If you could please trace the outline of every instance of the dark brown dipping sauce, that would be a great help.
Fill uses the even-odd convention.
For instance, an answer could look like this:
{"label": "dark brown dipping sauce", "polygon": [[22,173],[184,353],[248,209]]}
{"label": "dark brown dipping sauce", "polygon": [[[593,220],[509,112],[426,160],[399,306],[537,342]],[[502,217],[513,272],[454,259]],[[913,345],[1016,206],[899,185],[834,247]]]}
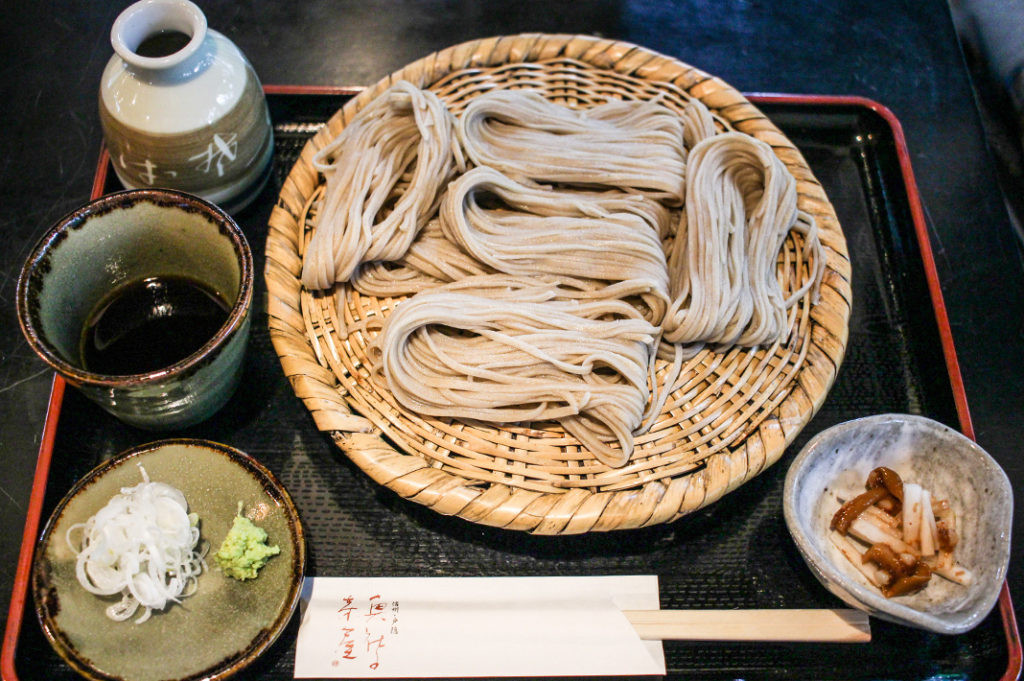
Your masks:
{"label": "dark brown dipping sauce", "polygon": [[83,330],[81,344],[81,360],[88,371],[109,375],[128,375],[146,373],[171,366],[194,353],[215,335],[226,322],[230,308],[217,294],[198,281],[185,277],[169,276],[149,278],[120,287],[103,300],[90,315]]}
{"label": "dark brown dipping sauce", "polygon": [[164,30],[147,36],[135,50],[136,54],[143,57],[156,58],[170,56],[185,47],[192,39],[191,35],[176,30]]}

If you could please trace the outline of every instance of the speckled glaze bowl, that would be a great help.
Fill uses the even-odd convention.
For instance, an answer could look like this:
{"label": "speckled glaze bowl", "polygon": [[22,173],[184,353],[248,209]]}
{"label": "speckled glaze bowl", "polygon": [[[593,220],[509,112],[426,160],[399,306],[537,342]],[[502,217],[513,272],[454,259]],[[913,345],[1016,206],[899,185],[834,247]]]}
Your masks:
{"label": "speckled glaze bowl", "polygon": [[[913,415],[883,414],[843,423],[821,432],[805,446],[789,467],[784,488],[784,512],[787,526],[803,558],[821,583],[846,603],[882,619],[943,634],[958,634],[974,628],[995,606],[1009,563],[1013,498],[1008,478],[993,458],[972,441],[952,429],[931,419]],[[838,552],[829,539],[829,523],[838,506],[836,497],[849,498],[863,491],[869,472],[880,465],[894,469],[906,482],[915,482],[930,490],[937,499],[947,498],[957,514],[959,541],[954,554],[957,562],[973,572],[972,584],[965,587],[934,576],[926,588],[914,594],[887,599],[875,588]]]}
{"label": "speckled glaze bowl", "polygon": [[[159,441],[133,448],[97,466],[73,487],[55,509],[41,535],[34,558],[32,589],[39,621],[50,644],[73,669],[88,679],[136,681],[220,680],[240,671],[264,653],[286,628],[299,602],[306,560],[304,533],[299,514],[289,494],[271,472],[251,457],[231,447],[203,440],[176,439]],[[101,597],[91,594],[79,585],[75,573],[76,556],[65,538],[69,527],[90,518],[124,487],[142,483],[140,464],[153,482],[163,482],[178,488],[184,495],[190,510],[199,516],[200,544],[209,546],[206,571],[199,576],[196,592],[137,625],[133,619],[116,623],[105,616],[105,608],[120,596]],[[268,543],[281,549],[252,580],[236,581],[216,569],[210,556],[215,552],[231,527],[240,501],[245,516],[268,533]]]}
{"label": "speckled glaze bowl", "polygon": [[[131,425],[152,430],[180,429],[210,417],[231,397],[240,379],[249,332],[254,281],[252,252],[241,230],[227,213],[198,197],[170,190],[131,190],[107,195],[70,213],[54,224],[35,246],[21,272],[17,293],[17,308],[20,325],[32,349],[73,386],[116,417]],[[199,280],[231,306],[225,323],[203,346],[175,364],[142,374],[110,375],[85,370],[81,356],[82,332],[91,313],[118,288],[152,276],[183,276]]]}

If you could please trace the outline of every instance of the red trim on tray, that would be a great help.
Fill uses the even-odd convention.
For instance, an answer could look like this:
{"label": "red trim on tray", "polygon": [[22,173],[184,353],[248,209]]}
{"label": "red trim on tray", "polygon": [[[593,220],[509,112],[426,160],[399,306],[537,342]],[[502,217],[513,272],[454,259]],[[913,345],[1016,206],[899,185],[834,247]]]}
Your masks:
{"label": "red trim on tray", "polygon": [[893,133],[898,159],[907,193],[909,205],[939,332],[961,430],[968,438],[975,439],[973,425],[967,403],[966,392],[956,353],[947,311],[944,301],[928,234],[927,224],[912,168],[906,140],[900,122],[891,110],[874,100],[858,96],[764,94],[756,93],[746,95],[753,102],[805,104],[831,106],[839,105],[858,106],[874,111],[884,119]]}
{"label": "red trim on tray", "polygon": [[268,94],[297,95],[356,95],[363,91],[366,87],[361,86],[297,85],[277,85],[272,84],[263,86],[264,92]]}
{"label": "red trim on tray", "polygon": [[97,168],[91,190],[90,199],[94,200],[103,196],[109,169],[110,169],[110,160],[109,153],[105,145],[101,145]]}
{"label": "red trim on tray", "polygon": [[[746,94],[752,103],[783,103],[831,106],[842,105],[868,108],[882,117],[889,126],[893,134],[902,176],[908,196],[908,201],[938,328],[961,430],[968,438],[976,439],[972,420],[967,403],[966,392],[955,348],[954,340],[931,247],[926,220],[913,172],[907,143],[899,120],[889,108],[872,99],[855,96],[769,94]],[[1020,676],[1024,662],[1019,632],[1008,583],[1004,580],[998,600],[1009,654],[1008,666],[1000,681],[1016,681]]]}
{"label": "red trim on tray", "polygon": [[64,394],[65,382],[59,375],[54,374],[45,422],[27,511],[25,524],[3,642],[3,649],[0,658],[0,674],[5,681],[17,681],[15,665],[15,653],[21,629],[26,600],[29,596],[33,555],[39,527],[56,432]]}
{"label": "red trim on tray", "polygon": [[[25,606],[30,591],[32,562],[42,514],[42,509],[66,383],[60,375],[55,373],[53,379],[29,502],[4,636],[2,652],[0,656],[0,677],[5,681],[18,681],[15,664],[15,654],[22,625]],[[101,145],[96,171],[89,198],[96,199],[103,195],[111,160],[105,146]]]}
{"label": "red trim on tray", "polygon": [[1022,649],[1018,626],[1007,581],[1004,581],[1000,594],[999,599],[1003,625],[1006,636],[1009,653],[1008,667],[1000,681],[1017,681],[1021,675],[1022,667]]}
{"label": "red trim on tray", "polygon": [[[873,111],[884,119],[892,131],[916,235],[918,241],[962,432],[972,440],[975,436],[953,338],[929,239],[926,222],[901,124],[891,110],[874,100],[860,96],[828,95],[803,95],[768,93],[746,93],[746,97],[753,103],[774,103],[834,106],[859,106]],[[0,659],[0,671],[3,681],[18,681],[14,663],[15,652],[31,578],[31,566],[65,386],[64,379],[55,374],[36,468]],[[1008,584],[1004,581],[998,600],[1009,653],[1008,666],[1000,681],[1017,681],[1022,671],[1022,648]],[[281,85],[264,85],[266,94],[295,95],[357,95],[364,87]],[[90,199],[102,197],[110,165],[109,153],[102,147]]]}

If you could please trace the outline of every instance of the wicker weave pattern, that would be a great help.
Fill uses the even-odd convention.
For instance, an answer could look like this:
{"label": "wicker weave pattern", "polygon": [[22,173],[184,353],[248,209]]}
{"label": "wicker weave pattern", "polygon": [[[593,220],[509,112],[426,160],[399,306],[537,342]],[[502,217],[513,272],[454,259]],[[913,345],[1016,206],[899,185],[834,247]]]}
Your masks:
{"label": "wicker weave pattern", "polygon": [[[377,482],[418,503],[474,522],[543,534],[564,534],[638,527],[670,522],[717,499],[774,463],[819,407],[834,380],[846,346],[850,307],[849,264],[845,241],[830,203],[796,148],[757,109],[727,84],[682,63],[630,44],[579,36],[524,35],[488,39],[452,47],[407,66],[349,101],[307,145],[288,178],[270,220],[266,266],[271,336],[285,372],[321,430],[330,433],[341,450]],[[399,78],[434,90],[456,114],[475,96],[492,88],[532,88],[568,106],[587,107],[612,98],[657,99],[680,112],[690,98],[699,98],[713,111],[720,126],[744,131],[769,143],[798,180],[799,207],[815,215],[828,260],[820,299],[813,306],[807,297],[790,312],[790,337],[783,345],[702,352],[684,366],[684,383],[673,392],[651,430],[637,439],[637,450],[627,466],[613,470],[601,464],[557,426],[512,427],[425,418],[407,411],[369,379],[366,349],[397,300],[363,296],[346,287],[342,295],[312,294],[300,286],[301,256],[309,240],[322,181],[309,163],[313,153],[336,136],[354,114]],[[778,262],[785,292],[798,288],[808,274],[799,237],[791,235]]]}

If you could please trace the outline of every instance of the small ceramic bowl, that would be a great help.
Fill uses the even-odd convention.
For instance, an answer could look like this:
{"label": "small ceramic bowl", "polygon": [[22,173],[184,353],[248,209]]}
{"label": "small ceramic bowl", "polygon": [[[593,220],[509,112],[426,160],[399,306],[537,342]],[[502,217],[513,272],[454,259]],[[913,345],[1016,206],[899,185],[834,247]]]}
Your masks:
{"label": "small ceramic bowl", "polygon": [[[257,461],[236,449],[203,440],[173,439],[135,447],[96,467],[73,487],[52,513],[37,545],[33,567],[32,586],[38,618],[51,645],[70,666],[88,679],[120,679],[126,681],[165,681],[183,679],[223,679],[246,667],[270,647],[287,625],[298,605],[306,560],[304,533],[295,504],[276,478]],[[76,555],[66,540],[68,528],[93,516],[122,488],[142,483],[140,464],[153,482],[165,482],[183,491],[190,510],[199,516],[200,542],[208,546],[207,568],[199,577],[196,592],[138,624],[133,619],[117,622],[108,619],[104,610],[121,596],[99,597],[85,590],[76,580]],[[238,581],[218,571],[212,557],[231,527],[241,501],[245,516],[268,533],[268,544],[280,546],[280,553],[270,559],[253,580]]]}
{"label": "small ceramic bowl", "polygon": [[[975,443],[949,427],[917,415],[884,414],[846,422],[819,433],[802,450],[788,469],[784,490],[784,519],[803,558],[822,584],[849,605],[886,620],[942,634],[958,634],[977,626],[996,604],[1009,562],[1013,495],[1007,476],[995,461]],[[948,499],[957,515],[959,542],[954,552],[955,560],[974,574],[969,586],[958,585],[935,575],[924,589],[914,594],[885,599],[836,549],[830,539],[830,521],[838,506],[837,498],[848,499],[863,491],[869,472],[880,465],[892,468],[907,482],[914,482],[931,491],[936,499]]]}
{"label": "small ceramic bowl", "polygon": [[[249,334],[254,283],[253,256],[243,232],[226,212],[199,197],[165,188],[114,192],[83,206],[58,220],[39,241],[24,264],[18,283],[17,309],[20,325],[32,349],[69,383],[120,420],[143,429],[161,430],[184,428],[208,418],[229,400],[239,382]],[[83,358],[83,344],[87,327],[118,293],[159,279],[196,282],[227,307],[225,322],[192,352],[173,363],[137,373],[111,373],[90,368]],[[156,307],[133,312],[133,320],[160,316]],[[135,352],[152,352],[151,342]],[[164,300],[162,308],[174,307]],[[161,338],[180,336],[166,333]]]}

